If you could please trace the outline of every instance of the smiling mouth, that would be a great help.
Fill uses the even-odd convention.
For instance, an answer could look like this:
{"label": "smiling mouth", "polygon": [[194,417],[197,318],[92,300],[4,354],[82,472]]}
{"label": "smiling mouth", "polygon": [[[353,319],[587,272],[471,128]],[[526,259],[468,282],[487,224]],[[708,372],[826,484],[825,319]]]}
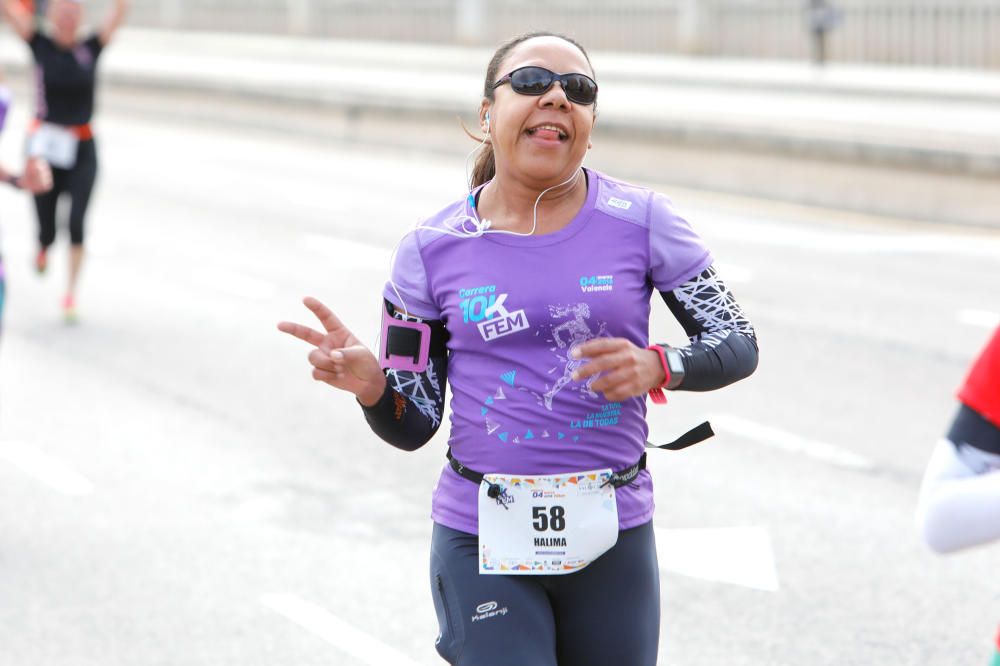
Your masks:
{"label": "smiling mouth", "polygon": [[536,136],[550,140],[557,139],[561,141],[567,140],[568,136],[565,132],[556,126],[552,125],[539,125],[539,126],[525,130],[529,136]]}

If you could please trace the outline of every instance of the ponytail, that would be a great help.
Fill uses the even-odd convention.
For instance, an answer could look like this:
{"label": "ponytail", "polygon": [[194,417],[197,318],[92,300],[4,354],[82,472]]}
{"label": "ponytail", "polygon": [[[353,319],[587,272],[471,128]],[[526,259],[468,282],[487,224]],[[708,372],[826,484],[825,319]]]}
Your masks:
{"label": "ponytail", "polygon": [[491,142],[487,141],[482,147],[476,157],[472,171],[470,189],[474,189],[494,178],[495,174],[495,158],[493,148]]}

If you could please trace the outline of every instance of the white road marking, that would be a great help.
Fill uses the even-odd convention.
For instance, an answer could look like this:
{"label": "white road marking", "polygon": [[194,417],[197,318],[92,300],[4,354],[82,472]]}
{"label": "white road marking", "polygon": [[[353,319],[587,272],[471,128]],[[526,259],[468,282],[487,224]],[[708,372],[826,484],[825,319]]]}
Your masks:
{"label": "white road marking", "polygon": [[737,416],[726,414],[713,414],[709,420],[717,430],[724,431],[737,437],[751,440],[772,448],[798,454],[837,466],[868,471],[876,465],[868,459],[845,449],[821,441],[808,439],[783,430],[751,421]]}
{"label": "white road marking", "polygon": [[989,328],[1000,326],[1000,313],[982,310],[976,310],[966,309],[960,311],[958,314],[959,321],[964,324]]}
{"label": "white road marking", "polygon": [[64,463],[20,442],[0,442],[0,457],[57,492],[72,496],[88,495],[94,492],[94,484]]}
{"label": "white road marking", "polygon": [[779,590],[779,581],[769,533],[767,527],[745,527],[672,529],[655,528],[659,566],[663,571],[701,579],[738,585],[758,590],[775,592]]}
{"label": "white road marking", "polygon": [[277,594],[268,594],[261,597],[260,603],[269,609],[283,616],[306,629],[362,663],[374,666],[382,666],[389,664],[396,666],[420,666],[408,656],[338,618],[320,606],[291,595]]}

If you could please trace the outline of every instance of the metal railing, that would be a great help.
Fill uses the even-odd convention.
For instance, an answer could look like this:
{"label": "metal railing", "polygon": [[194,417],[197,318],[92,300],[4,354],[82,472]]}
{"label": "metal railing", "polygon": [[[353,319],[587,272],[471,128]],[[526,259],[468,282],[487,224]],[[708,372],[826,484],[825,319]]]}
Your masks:
{"label": "metal railing", "polygon": [[[537,29],[549,29],[570,34],[592,49],[665,53],[692,52],[718,56],[803,59],[810,57],[807,0],[134,0],[130,24],[148,27],[309,35],[322,37],[494,45],[516,33]],[[835,8],[838,19],[828,38],[827,53],[832,61],[987,68],[1000,68],[1000,0],[828,0]]]}

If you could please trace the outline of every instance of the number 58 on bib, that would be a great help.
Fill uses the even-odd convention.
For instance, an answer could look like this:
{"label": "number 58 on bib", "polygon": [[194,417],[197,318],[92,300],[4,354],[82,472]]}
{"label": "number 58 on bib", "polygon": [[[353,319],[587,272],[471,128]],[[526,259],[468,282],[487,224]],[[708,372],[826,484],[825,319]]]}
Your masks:
{"label": "number 58 on bib", "polygon": [[[485,475],[479,491],[479,541],[481,574],[526,575],[547,575],[571,573],[582,569],[612,547],[618,540],[618,519],[615,489],[608,481],[612,475],[610,468],[592,471],[546,476],[530,476],[495,474]],[[488,491],[492,485],[500,489],[491,496]]]}

